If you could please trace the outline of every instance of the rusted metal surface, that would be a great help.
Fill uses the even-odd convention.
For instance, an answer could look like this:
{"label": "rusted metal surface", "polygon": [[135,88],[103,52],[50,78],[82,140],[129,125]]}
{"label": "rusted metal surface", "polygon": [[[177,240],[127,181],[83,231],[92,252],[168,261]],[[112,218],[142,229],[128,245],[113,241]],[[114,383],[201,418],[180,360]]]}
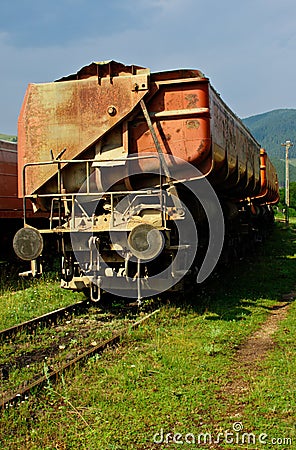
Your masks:
{"label": "rusted metal surface", "polygon": [[[210,172],[212,159],[211,148],[210,117],[208,87],[208,79],[203,76],[200,71],[186,70],[182,71],[167,72],[151,75],[151,90],[156,93],[146,102],[148,111],[151,118],[156,136],[161,145],[161,149],[164,154],[171,154],[193,164],[204,174]],[[129,125],[130,147],[130,153],[136,153],[155,152],[155,145],[147,123],[138,115]]]}
{"label": "rusted metal surface", "polygon": [[[110,75],[100,78],[93,72],[97,65],[92,65],[86,78],[42,84],[29,84],[20,114],[18,126],[19,152],[19,192],[22,192],[21,180],[23,164],[37,161],[46,161],[51,159],[50,150],[56,155],[63,149],[67,148],[63,158],[70,159],[76,158],[97,141],[132,111],[147,91],[149,69],[137,69],[134,75],[129,72],[125,73],[121,70],[117,76]],[[27,194],[35,192],[56,173],[56,167],[31,168],[27,180]]]}
{"label": "rusted metal surface", "polygon": [[[61,242],[60,251],[63,256],[63,288],[89,287],[92,299],[98,300],[101,289],[117,293],[130,291],[131,286],[129,282],[130,256],[136,248],[121,237],[123,232],[133,233],[134,228],[146,223],[163,236],[165,244],[156,247],[157,263],[148,259],[141,271],[139,251],[134,277],[136,289],[132,293],[141,303],[141,298],[151,293],[161,292],[170,276],[176,280],[175,275],[183,277],[188,271],[181,259],[176,262],[180,247],[190,259],[196,250],[186,242],[180,246],[174,223],[178,224],[186,215],[182,203],[188,207],[196,224],[204,235],[203,248],[208,239],[207,212],[199,196],[189,192],[198,178],[207,178],[209,194],[213,186],[220,201],[229,232],[229,245],[234,247],[243,241],[242,233],[254,240],[255,221],[259,231],[262,225],[259,220],[260,213],[265,214],[266,223],[272,219],[272,211],[265,203],[272,203],[278,199],[278,188],[274,169],[267,157],[260,155],[260,146],[239,118],[229,109],[204,75],[198,70],[185,69],[150,74],[149,69],[109,62],[93,63],[74,74],[52,83],[29,85],[19,119],[19,172],[20,192],[42,210],[50,212],[50,228],[41,230],[42,234],[57,233]],[[154,277],[156,265],[168,267],[171,261],[174,268],[166,278]],[[212,216],[221,212],[221,240],[223,235],[223,217],[218,204],[208,201]],[[102,255],[112,262],[108,268],[101,265]],[[74,274],[74,261],[79,262],[81,271]],[[136,237],[140,241],[148,241],[148,233]],[[21,238],[21,249],[27,241],[27,232]],[[201,262],[196,255],[194,264],[199,268]],[[82,232],[84,236],[81,242],[78,234]],[[89,240],[86,233],[92,232]],[[114,239],[108,232],[114,232]]]}
{"label": "rusted metal surface", "polygon": [[95,62],[83,67],[75,73],[61,78],[55,81],[65,81],[85,79],[92,76],[96,76],[99,84],[102,78],[108,77],[112,79],[113,77],[120,76],[124,76],[128,74],[132,75],[136,74],[142,70],[146,71],[145,67],[134,65],[130,65],[130,66],[111,60],[107,61]]}
{"label": "rusted metal surface", "polygon": [[[23,219],[23,200],[18,197],[18,147],[17,143],[3,140],[0,140],[0,219]],[[38,213],[35,215],[33,211],[31,202],[27,201],[26,203],[27,207],[27,217],[32,218],[43,219],[49,215]]]}
{"label": "rusted metal surface", "polygon": [[18,198],[17,191],[17,144],[13,142],[9,142],[4,140],[0,140],[0,218],[21,218],[23,214],[22,210],[23,210],[22,200]]}
{"label": "rusted metal surface", "polygon": [[[163,154],[173,155],[196,166],[203,176],[207,176],[216,189],[235,201],[245,201],[249,198],[263,198],[260,163],[260,146],[239,118],[231,111],[212,87],[208,79],[198,70],[178,70],[149,74],[150,70],[109,61],[104,63],[93,63],[83,68],[75,74],[62,78],[59,82],[36,85],[29,85],[19,119],[19,171],[25,163],[50,160],[50,148],[56,154],[66,147],[64,159],[97,159],[99,167],[112,167],[101,173],[94,163],[92,167],[101,177],[96,186],[104,191],[104,181],[110,185],[110,179],[123,179],[127,190],[132,187],[134,180],[129,180],[124,157],[135,154],[159,153],[155,146],[155,136]],[[31,194],[35,192],[57,192],[57,165],[28,168],[26,183],[26,193]],[[68,192],[77,192],[87,176],[80,165],[68,163],[62,170],[63,188]],[[266,173],[268,191],[264,198],[275,201],[277,197],[277,187],[272,165],[269,161]],[[157,169],[160,161],[150,159],[138,163],[143,172]],[[150,130],[139,104],[142,99],[151,119],[154,132]],[[118,164],[107,162],[118,158],[122,160]],[[139,177],[137,188],[141,187],[143,178]]]}
{"label": "rusted metal surface", "polygon": [[216,186],[230,198],[243,200],[258,194],[260,190],[260,146],[247,129],[242,122],[227,106],[212,87],[210,93],[211,123],[211,129],[213,152],[213,165],[211,182]]}
{"label": "rusted metal surface", "polygon": [[278,180],[277,174],[275,169],[270,160],[264,148],[260,149],[260,165],[261,181],[261,185],[259,194],[252,200],[258,204],[272,203],[276,203],[279,201]]}

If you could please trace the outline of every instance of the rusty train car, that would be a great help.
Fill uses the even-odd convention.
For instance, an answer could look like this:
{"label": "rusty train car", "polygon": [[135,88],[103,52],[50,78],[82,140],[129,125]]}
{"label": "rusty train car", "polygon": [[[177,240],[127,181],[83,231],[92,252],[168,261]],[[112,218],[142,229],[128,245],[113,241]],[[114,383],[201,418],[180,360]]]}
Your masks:
{"label": "rusty train car", "polygon": [[1,180],[0,203],[0,215],[1,219],[6,218],[10,219],[21,218],[23,217],[23,209],[22,200],[18,198],[17,187],[17,144],[18,143],[0,139],[0,170]]}
{"label": "rusty train car", "polygon": [[[16,257],[13,251],[13,239],[15,234],[23,225],[23,199],[18,197],[18,153],[17,142],[0,139],[0,224],[1,228],[0,243],[0,262],[16,261]],[[26,201],[26,212],[27,222],[30,226],[45,227],[48,223],[47,214],[39,212],[34,213],[31,202]]]}
{"label": "rusty train car", "polygon": [[0,244],[1,250],[0,257],[1,261],[6,260],[8,256],[13,256],[12,243],[14,235],[18,229],[22,227],[23,223],[23,204],[22,200],[18,198],[17,184],[17,143],[1,139],[0,142],[0,217],[1,229]]}
{"label": "rusty train car", "polygon": [[186,278],[193,275],[201,282],[212,271],[220,256],[231,258],[236,253],[262,239],[266,229],[273,220],[272,205],[278,201],[277,175],[266,153],[239,119],[224,102],[200,70],[185,69],[152,73],[146,68],[109,61],[89,64],[74,74],[51,83],[29,84],[19,118],[18,139],[19,195],[33,203],[35,209],[48,212],[50,225],[47,229],[35,229],[27,224],[25,206],[25,225],[15,237],[14,246],[18,257],[29,260],[38,258],[42,252],[44,235],[52,234],[56,236],[61,257],[62,287],[72,289],[90,289],[91,299],[99,299],[101,290],[138,299],[169,289],[180,289]]}

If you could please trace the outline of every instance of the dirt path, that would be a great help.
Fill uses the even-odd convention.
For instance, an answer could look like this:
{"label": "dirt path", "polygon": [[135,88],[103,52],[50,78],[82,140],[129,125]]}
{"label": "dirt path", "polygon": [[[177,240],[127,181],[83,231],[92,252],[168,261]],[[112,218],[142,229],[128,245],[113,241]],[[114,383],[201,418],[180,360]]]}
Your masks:
{"label": "dirt path", "polygon": [[282,298],[281,302],[276,305],[271,309],[271,313],[261,327],[244,342],[237,351],[234,359],[234,363],[231,369],[226,376],[226,383],[222,388],[219,396],[221,400],[230,405],[229,413],[229,417],[237,418],[241,416],[245,407],[243,398],[250,389],[250,381],[262,370],[258,364],[267,356],[267,352],[273,349],[276,345],[273,339],[273,335],[277,330],[281,321],[286,317],[291,301],[295,298],[296,292],[293,291]]}

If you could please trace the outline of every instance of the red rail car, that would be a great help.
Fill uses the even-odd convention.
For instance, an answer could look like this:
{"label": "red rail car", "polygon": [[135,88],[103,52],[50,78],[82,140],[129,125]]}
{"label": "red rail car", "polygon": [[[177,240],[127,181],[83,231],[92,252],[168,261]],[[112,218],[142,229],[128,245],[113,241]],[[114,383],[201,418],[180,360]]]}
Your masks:
{"label": "red rail car", "polygon": [[[22,228],[24,219],[23,198],[18,198],[18,151],[16,142],[4,140],[0,140],[0,223],[1,227],[0,246],[0,259],[4,260],[16,258],[13,249],[13,238],[18,229]],[[34,214],[31,201],[27,200],[27,206],[26,210],[27,222],[32,226],[43,227],[47,225],[47,220],[48,214],[44,213],[40,213]]]}
{"label": "red rail car", "polygon": [[22,227],[23,221],[23,200],[18,197],[17,184],[17,143],[4,140],[0,140],[0,224],[1,228],[0,245],[0,261],[13,257],[12,243],[13,237],[17,230]]}
{"label": "red rail car", "polygon": [[0,200],[0,219],[6,218],[10,219],[21,218],[23,217],[23,203],[22,199],[18,198],[17,184],[17,143],[4,140],[0,140],[0,175],[1,179]]}
{"label": "red rail car", "polygon": [[[211,255],[207,272],[215,265],[224,237],[229,247],[242,247],[245,238],[260,239],[266,224],[272,220],[272,204],[278,202],[278,188],[276,172],[267,155],[238,117],[229,109],[204,75],[198,70],[176,70],[151,74],[149,69],[110,62],[93,63],[74,74],[52,83],[29,85],[19,118],[19,194],[31,199],[39,209],[50,211],[52,224],[43,233],[55,233],[59,238],[62,257],[63,286],[75,289],[90,287],[93,296],[102,289],[138,297],[161,291],[163,286],[172,286],[194,267],[200,274],[206,265],[201,260]],[[29,239],[36,251],[31,255],[38,256],[40,237],[38,232],[29,235],[24,232],[19,239]],[[197,236],[193,229],[186,229],[186,238],[180,242],[184,226],[192,218],[200,241],[194,246]]]}

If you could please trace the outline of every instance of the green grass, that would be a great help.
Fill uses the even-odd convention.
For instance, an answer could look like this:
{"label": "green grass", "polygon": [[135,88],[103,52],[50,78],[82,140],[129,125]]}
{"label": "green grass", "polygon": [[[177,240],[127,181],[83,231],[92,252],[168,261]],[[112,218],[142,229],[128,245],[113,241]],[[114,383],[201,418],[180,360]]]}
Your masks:
{"label": "green grass", "polygon": [[44,275],[39,279],[28,280],[24,279],[17,279],[6,272],[2,270],[0,285],[0,330],[4,329],[30,319],[46,313],[58,308],[74,303],[86,297],[81,293],[74,293],[60,288],[60,284],[56,274]]}
{"label": "green grass", "polygon": [[54,327],[44,328],[38,329],[33,335],[28,335],[24,332],[19,333],[17,339],[10,341],[5,341],[0,348],[0,368],[5,366],[9,371],[9,378],[2,384],[6,392],[10,391],[14,392],[19,386],[41,377],[45,367],[55,370],[70,359],[80,354],[92,347],[98,343],[111,338],[113,333],[127,328],[132,321],[136,320],[137,316],[126,317],[122,318],[118,315],[109,314],[95,307],[90,307],[86,314],[75,317],[68,316],[67,320]]}
{"label": "green grass", "polygon": [[[2,449],[85,449],[114,450],[175,448],[211,448],[202,443],[194,445],[189,443],[193,436],[197,437],[200,433],[211,433],[214,439],[219,432],[233,431],[234,422],[242,423],[245,431],[256,434],[267,433],[268,437],[296,439],[293,428],[295,365],[295,304],[291,305],[288,317],[282,324],[276,335],[277,346],[259,366],[248,381],[252,387],[235,399],[223,391],[234,362],[234,356],[238,346],[264,322],[272,307],[295,286],[296,235],[293,230],[278,228],[257,255],[213,277],[205,288],[196,286],[182,304],[175,302],[172,296],[169,304],[162,308],[159,314],[137,330],[131,331],[118,348],[110,349],[100,356],[93,357],[82,370],[78,368],[69,373],[55,386],[49,385],[41,396],[32,398],[17,408],[6,411],[0,419],[0,428],[2,432]],[[227,444],[219,448],[293,448],[293,446],[247,445]],[[183,445],[172,442],[174,433],[181,433],[176,439],[188,439]],[[242,368],[238,367],[236,377],[247,376]],[[237,403],[239,408],[236,415],[232,410]],[[162,440],[168,439],[169,443],[156,443]]]}
{"label": "green grass", "polygon": [[[290,208],[290,212],[288,220],[290,226],[295,227],[296,223],[296,219],[295,212],[294,208]],[[281,211],[280,211],[276,213],[276,220],[280,222],[284,222],[286,219],[286,218],[285,214]]]}
{"label": "green grass", "polygon": [[261,362],[260,369],[260,374],[253,380],[252,387],[252,391],[246,400],[247,401],[245,426],[255,428],[260,432],[267,433],[270,437],[287,438],[292,438],[294,445],[289,448],[295,448],[296,442],[295,414],[296,400],[295,382],[296,376],[296,347],[295,343],[296,325],[296,305],[294,302],[290,308],[289,315],[280,325],[275,337],[276,347],[266,360]]}

